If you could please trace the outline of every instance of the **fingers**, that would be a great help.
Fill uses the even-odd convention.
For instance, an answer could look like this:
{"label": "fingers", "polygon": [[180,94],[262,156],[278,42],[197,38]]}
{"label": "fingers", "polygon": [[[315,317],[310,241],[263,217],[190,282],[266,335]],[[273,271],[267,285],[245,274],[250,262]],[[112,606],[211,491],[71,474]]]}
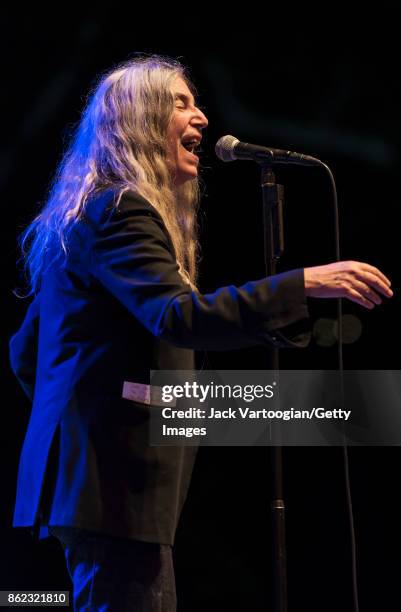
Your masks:
{"label": "fingers", "polygon": [[367,283],[376,290],[382,294],[387,297],[392,297],[393,293],[388,283],[383,281],[382,278],[369,271],[365,271],[364,274],[365,278],[363,279],[365,283]]}
{"label": "fingers", "polygon": [[353,288],[351,288],[346,296],[349,300],[350,300],[370,310],[374,308],[375,304],[371,301],[365,297]]}
{"label": "fingers", "polygon": [[391,282],[380,270],[375,267],[365,263],[360,263],[361,268],[367,273],[374,276],[376,278],[380,279],[380,281],[385,284],[384,285],[388,287],[388,288],[391,287]]}
{"label": "fingers", "polygon": [[365,263],[353,262],[353,273],[345,286],[345,297],[355,302],[368,309],[373,309],[375,305],[381,304],[382,300],[379,293],[388,298],[392,297],[393,293],[390,287],[391,281],[375,267]]}
{"label": "fingers", "polygon": [[359,299],[359,303],[363,306],[370,309],[374,308],[374,306],[382,303],[382,299],[370,286],[363,282],[354,279],[353,285],[349,288],[350,295],[350,299],[355,298]]}

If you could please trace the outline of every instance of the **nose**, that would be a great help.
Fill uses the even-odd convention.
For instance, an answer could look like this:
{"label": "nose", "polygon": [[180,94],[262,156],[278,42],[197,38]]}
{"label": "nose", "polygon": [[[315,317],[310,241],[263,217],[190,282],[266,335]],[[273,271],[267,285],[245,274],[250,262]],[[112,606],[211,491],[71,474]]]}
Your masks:
{"label": "nose", "polygon": [[203,129],[207,127],[208,125],[208,120],[204,113],[197,107],[195,107],[195,113],[192,121],[194,126],[195,124],[199,129]]}

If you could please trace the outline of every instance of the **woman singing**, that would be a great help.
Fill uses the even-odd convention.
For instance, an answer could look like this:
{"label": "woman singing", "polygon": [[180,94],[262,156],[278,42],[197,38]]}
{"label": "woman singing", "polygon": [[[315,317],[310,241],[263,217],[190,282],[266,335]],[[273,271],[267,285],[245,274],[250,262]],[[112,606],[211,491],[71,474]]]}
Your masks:
{"label": "woman singing", "polygon": [[49,529],[62,543],[74,588],[74,610],[109,610],[174,611],[176,604],[171,548],[190,480],[196,449],[192,447],[150,447],[148,424],[150,370],[194,369],[194,350],[238,348],[261,344],[282,347],[307,345],[308,337],[303,325],[308,316],[307,297],[347,297],[370,309],[391,293],[389,280],[376,268],[360,262],[344,262],[286,272],[237,286],[223,287],[207,295],[197,289],[197,253],[196,216],[199,197],[197,150],[209,121],[196,104],[195,91],[184,68],[177,61],[157,56],[136,57],[103,76],[92,94],[56,175],[46,204],[24,233],[22,243],[33,298],[22,326],[10,341],[11,367],[34,404],[20,460],[14,527]]}

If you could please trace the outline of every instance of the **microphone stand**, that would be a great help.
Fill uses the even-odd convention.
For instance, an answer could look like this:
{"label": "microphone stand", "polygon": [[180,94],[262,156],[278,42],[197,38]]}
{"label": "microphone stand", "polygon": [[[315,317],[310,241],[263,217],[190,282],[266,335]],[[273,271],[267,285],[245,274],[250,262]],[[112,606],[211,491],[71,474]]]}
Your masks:
{"label": "microphone stand", "polygon": [[[285,507],[283,497],[283,481],[282,446],[271,446],[272,481],[272,499],[271,503],[272,523],[274,590],[274,612],[287,612],[287,578],[285,532]],[[264,250],[264,258],[266,275],[270,276],[276,274],[276,264],[284,251],[283,215],[284,187],[276,183],[275,175],[270,165],[264,160],[261,164],[261,181],[263,204]],[[273,368],[277,373],[279,369],[279,349],[274,347],[272,357]]]}

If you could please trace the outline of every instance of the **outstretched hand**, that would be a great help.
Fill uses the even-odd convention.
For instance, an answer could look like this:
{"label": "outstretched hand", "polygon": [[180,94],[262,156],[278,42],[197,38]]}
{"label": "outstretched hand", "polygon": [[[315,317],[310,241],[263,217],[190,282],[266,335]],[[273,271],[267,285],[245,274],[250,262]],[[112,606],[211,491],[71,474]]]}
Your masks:
{"label": "outstretched hand", "polygon": [[369,309],[382,302],[380,294],[388,298],[392,297],[391,282],[380,270],[366,263],[351,261],[343,261],[304,269],[305,292],[308,297],[323,298],[346,298]]}

